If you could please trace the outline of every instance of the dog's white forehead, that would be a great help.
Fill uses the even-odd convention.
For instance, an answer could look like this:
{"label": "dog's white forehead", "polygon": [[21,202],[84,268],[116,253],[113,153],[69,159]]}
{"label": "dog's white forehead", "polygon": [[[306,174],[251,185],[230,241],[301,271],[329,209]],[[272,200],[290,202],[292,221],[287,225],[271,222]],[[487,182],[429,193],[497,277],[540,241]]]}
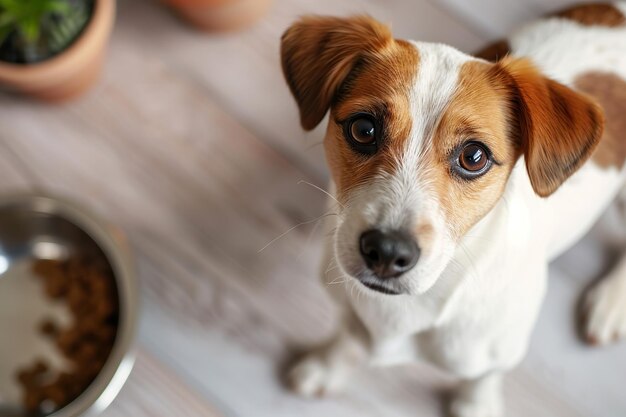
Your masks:
{"label": "dog's white forehead", "polygon": [[389,227],[400,227],[415,226],[407,224],[419,212],[430,218],[438,203],[429,187],[428,175],[429,167],[422,162],[428,159],[423,157],[431,148],[434,133],[443,113],[452,99],[457,89],[460,72],[463,64],[473,58],[447,45],[410,41],[418,51],[419,63],[413,85],[409,86],[409,103],[412,122],[409,137],[404,143],[405,148],[399,154],[394,174],[381,176],[380,181],[381,201],[370,209],[376,211],[384,210],[384,214],[378,213],[377,218]]}
{"label": "dog's white forehead", "polygon": [[406,141],[407,147],[403,165],[416,167],[421,152],[428,148],[433,132],[439,121],[441,116],[457,90],[458,82],[461,69],[465,62],[476,59],[446,45],[412,41],[410,43],[418,50],[419,62],[415,79],[410,91],[410,112],[412,116],[412,127],[410,135],[410,140]]}

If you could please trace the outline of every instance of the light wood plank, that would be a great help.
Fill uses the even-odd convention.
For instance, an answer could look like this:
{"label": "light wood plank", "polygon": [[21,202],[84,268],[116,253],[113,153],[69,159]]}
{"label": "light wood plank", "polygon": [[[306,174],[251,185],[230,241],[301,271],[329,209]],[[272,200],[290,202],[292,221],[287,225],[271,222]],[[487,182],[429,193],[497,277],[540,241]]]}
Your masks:
{"label": "light wood plank", "polygon": [[223,415],[218,412],[183,381],[177,378],[174,372],[166,367],[149,353],[144,347],[138,351],[138,356],[132,374],[116,400],[101,416],[106,417],[170,417],[174,416],[187,417],[217,417]]}

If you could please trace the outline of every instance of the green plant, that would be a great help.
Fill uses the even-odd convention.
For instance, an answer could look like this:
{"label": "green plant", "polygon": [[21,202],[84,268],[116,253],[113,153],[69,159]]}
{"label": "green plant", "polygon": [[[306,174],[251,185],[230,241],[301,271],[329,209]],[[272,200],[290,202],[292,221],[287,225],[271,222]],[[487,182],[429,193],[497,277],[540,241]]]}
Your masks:
{"label": "green plant", "polygon": [[53,55],[68,46],[84,27],[89,18],[92,0],[0,0],[0,46],[8,44],[13,51],[14,60],[22,62],[34,62]]}

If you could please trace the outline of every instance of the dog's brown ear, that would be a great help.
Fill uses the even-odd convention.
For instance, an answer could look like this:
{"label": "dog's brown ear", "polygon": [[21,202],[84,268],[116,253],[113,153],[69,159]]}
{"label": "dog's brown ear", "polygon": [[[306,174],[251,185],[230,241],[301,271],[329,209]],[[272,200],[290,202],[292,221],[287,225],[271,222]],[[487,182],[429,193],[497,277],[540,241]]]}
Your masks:
{"label": "dog's brown ear", "polygon": [[360,58],[379,51],[393,41],[388,27],[367,16],[344,18],[313,16],[306,16],[295,23],[282,35],[281,48],[281,57],[283,73],[299,107],[301,123],[304,129],[311,130],[319,124],[328,110],[339,87],[346,78]]}
{"label": "dog's brown ear", "polygon": [[602,135],[604,123],[604,115],[600,108],[590,97],[575,91],[562,84],[545,77],[526,59],[507,58],[496,65],[503,69],[512,78],[512,110],[518,121],[519,139],[531,184],[535,192],[542,197],[549,196],[590,157]]}

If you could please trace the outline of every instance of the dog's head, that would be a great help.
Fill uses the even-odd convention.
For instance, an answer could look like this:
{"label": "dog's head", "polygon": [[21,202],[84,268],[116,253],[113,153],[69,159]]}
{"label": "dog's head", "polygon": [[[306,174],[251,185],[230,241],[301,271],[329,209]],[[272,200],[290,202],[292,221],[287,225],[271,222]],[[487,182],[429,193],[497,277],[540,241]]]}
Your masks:
{"label": "dog's head", "polygon": [[500,199],[514,165],[523,155],[531,185],[539,196],[548,197],[588,158],[601,136],[603,116],[597,105],[587,97],[545,77],[526,60],[506,58],[496,64],[480,60],[443,45],[395,40],[387,27],[369,17],[349,18],[305,17],[290,27],[282,37],[281,55],[284,74],[299,107],[302,127],[310,131],[331,111],[324,146],[340,204],[340,219],[336,234],[336,256],[341,269],[370,288],[389,293],[423,293],[432,287],[449,262],[460,240]]}

